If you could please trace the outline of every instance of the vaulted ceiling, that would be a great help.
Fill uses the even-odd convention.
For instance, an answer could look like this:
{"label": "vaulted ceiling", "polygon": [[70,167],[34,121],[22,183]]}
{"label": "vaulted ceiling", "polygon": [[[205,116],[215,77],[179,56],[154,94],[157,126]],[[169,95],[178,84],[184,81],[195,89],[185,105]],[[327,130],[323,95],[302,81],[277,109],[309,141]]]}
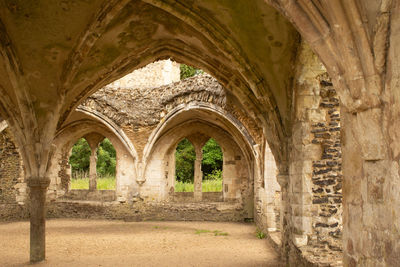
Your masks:
{"label": "vaulted ceiling", "polygon": [[[50,120],[57,120],[56,127],[60,127],[70,113],[83,99],[103,86],[144,65],[158,59],[171,57],[176,60],[202,68],[213,75],[230,91],[238,97],[248,112],[270,127],[273,135],[283,136],[289,127],[293,64],[299,39],[297,32],[285,18],[262,0],[245,1],[213,0],[192,1],[152,0],[139,1],[113,0],[67,1],[32,1],[15,0],[0,2],[0,35],[1,47],[0,68],[1,114],[5,117],[23,118],[33,112],[35,116],[32,120],[37,132]],[[22,128],[31,122],[21,122]]]}

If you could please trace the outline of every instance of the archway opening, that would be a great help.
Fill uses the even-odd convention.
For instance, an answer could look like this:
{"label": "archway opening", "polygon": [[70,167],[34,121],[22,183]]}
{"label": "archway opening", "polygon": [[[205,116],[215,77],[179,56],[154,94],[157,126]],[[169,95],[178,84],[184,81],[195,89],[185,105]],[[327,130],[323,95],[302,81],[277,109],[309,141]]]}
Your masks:
{"label": "archway opening", "polygon": [[188,139],[184,138],[178,144],[175,153],[175,192],[194,192],[194,163],[196,159],[196,155],[194,146]]}
{"label": "archway opening", "polygon": [[72,148],[70,157],[69,158],[69,163],[71,167],[71,174],[70,189],[89,189],[89,176],[90,160],[91,150],[89,144],[85,138],[80,138],[74,145]]}
{"label": "archway opening", "polygon": [[223,153],[221,148],[217,142],[211,137],[202,148],[202,165],[201,167],[203,175],[202,184],[202,192],[222,192],[223,176]]}
{"label": "archway opening", "polygon": [[105,138],[98,146],[97,155],[96,169],[97,175],[97,190],[115,190],[116,186],[116,151],[113,145],[109,139]]}

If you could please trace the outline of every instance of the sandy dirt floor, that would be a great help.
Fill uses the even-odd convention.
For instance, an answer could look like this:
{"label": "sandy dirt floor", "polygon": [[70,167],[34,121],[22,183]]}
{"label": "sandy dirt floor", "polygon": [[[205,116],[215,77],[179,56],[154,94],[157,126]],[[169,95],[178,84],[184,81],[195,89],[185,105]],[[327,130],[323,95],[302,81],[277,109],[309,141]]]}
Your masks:
{"label": "sandy dirt floor", "polygon": [[[44,266],[185,266],[279,266],[279,261],[275,252],[266,239],[257,239],[254,224],[236,223],[202,222],[129,222],[117,221],[56,219],[47,221],[47,247],[46,262],[30,265],[35,267]],[[24,222],[0,223],[0,266],[27,266],[29,259],[29,222]]]}

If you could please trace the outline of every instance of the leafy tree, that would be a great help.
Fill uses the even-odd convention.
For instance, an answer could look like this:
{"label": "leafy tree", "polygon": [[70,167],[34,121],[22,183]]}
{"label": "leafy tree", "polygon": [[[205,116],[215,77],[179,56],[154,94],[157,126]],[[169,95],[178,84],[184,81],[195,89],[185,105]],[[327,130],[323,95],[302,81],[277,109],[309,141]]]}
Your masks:
{"label": "leafy tree", "polygon": [[203,70],[195,68],[194,67],[183,64],[181,64],[180,67],[180,78],[181,80],[184,79],[197,75],[203,73]]}
{"label": "leafy tree", "polygon": [[[109,139],[105,138],[100,144],[97,153],[97,164],[96,169],[99,176],[103,176],[108,175],[115,176],[116,164],[116,153],[115,149]],[[69,163],[72,168],[72,176],[75,176],[75,173],[89,172],[90,162],[90,158],[91,150],[89,145],[85,139],[81,137],[73,147],[71,155],[69,159]]]}
{"label": "leafy tree", "polygon": [[108,175],[115,176],[116,170],[116,153],[115,149],[109,139],[105,138],[100,144],[98,149],[97,152],[97,164],[96,169],[99,176],[103,176]]}
{"label": "leafy tree", "polygon": [[223,154],[221,148],[218,144],[214,139],[210,138],[204,146],[202,150],[203,153],[202,168],[204,179],[213,178],[214,178],[219,175],[221,177],[222,172],[223,158]]}
{"label": "leafy tree", "polygon": [[193,146],[190,141],[185,138],[179,143],[178,143],[175,154],[175,173],[177,181],[186,182],[194,182],[194,164],[196,157],[195,151]]}
{"label": "leafy tree", "polygon": [[71,155],[69,159],[69,164],[71,165],[72,171],[71,169],[72,174],[76,173],[77,172],[87,172],[89,171],[90,159],[91,150],[89,145],[85,139],[84,138],[80,138],[75,144],[72,149],[72,151]]}

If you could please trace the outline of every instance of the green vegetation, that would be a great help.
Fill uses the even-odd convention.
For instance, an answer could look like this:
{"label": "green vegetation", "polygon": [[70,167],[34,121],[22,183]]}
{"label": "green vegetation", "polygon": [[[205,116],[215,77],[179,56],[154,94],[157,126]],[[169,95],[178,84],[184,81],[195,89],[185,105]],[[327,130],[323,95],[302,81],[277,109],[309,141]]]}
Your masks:
{"label": "green vegetation", "polygon": [[[203,175],[202,192],[218,192],[222,191],[222,170],[223,156],[221,148],[214,139],[210,138],[202,149],[203,155],[202,167]],[[176,165],[176,177],[175,192],[193,192],[194,188],[193,181],[194,183],[194,163],[196,156],[193,145],[185,138],[178,144],[175,155]]]}
{"label": "green vegetation", "polygon": [[175,184],[175,192],[194,192],[194,186],[193,182],[188,182],[176,181]]}
{"label": "green vegetation", "polygon": [[82,138],[77,141],[75,145],[73,146],[71,155],[69,159],[69,164],[71,165],[71,169],[72,177],[76,177],[79,173],[79,177],[80,176],[84,173],[89,171],[90,159],[91,150],[88,143],[87,142],[84,138]]}
{"label": "green vegetation", "polygon": [[214,236],[227,236],[230,235],[226,232],[223,232],[218,230],[210,231],[212,230],[201,229],[197,229],[194,233],[199,235],[203,233],[214,233]]}
{"label": "green vegetation", "polygon": [[191,66],[185,65],[186,64],[181,64],[180,67],[180,78],[181,80],[184,79],[200,74],[204,73],[203,72],[201,69],[197,69]]}
{"label": "green vegetation", "polygon": [[260,239],[264,239],[266,236],[266,234],[261,230],[257,228],[256,233],[256,237]]}
{"label": "green vegetation", "polygon": [[71,189],[88,189],[89,187],[89,178],[72,178],[71,181]]}
{"label": "green vegetation", "polygon": [[195,231],[195,234],[210,233],[211,231],[212,230],[198,229]]}
{"label": "green vegetation", "polygon": [[[220,179],[208,180],[203,180],[202,183],[202,192],[221,192],[222,190],[222,178],[218,178]],[[175,192],[193,192],[194,190],[194,186],[193,182],[186,182],[176,181],[175,186]]]}
{"label": "green vegetation", "polygon": [[[100,190],[115,190],[116,185],[115,181],[115,177],[111,176],[107,176],[109,177],[105,177],[97,178],[97,189]],[[88,189],[89,187],[89,178],[72,178],[71,181],[71,189]]]}
{"label": "green vegetation", "polygon": [[203,180],[202,183],[202,192],[221,192],[222,190],[222,177],[220,176],[219,178],[215,179]]}
{"label": "green vegetation", "polygon": [[157,229],[159,229],[162,230],[160,229],[164,230],[169,228],[165,226],[155,226],[152,228]]}
{"label": "green vegetation", "polygon": [[[86,177],[89,171],[91,150],[87,142],[84,138],[80,138],[73,147],[71,155],[69,159],[69,163],[71,167],[72,178],[79,178]],[[98,176],[102,177],[105,176],[115,176],[116,162],[116,153],[115,149],[109,139],[105,138],[100,144],[97,151],[97,165],[96,167]]]}
{"label": "green vegetation", "polygon": [[98,176],[115,176],[116,170],[116,151],[109,139],[105,138],[100,144],[98,149],[97,152],[97,164],[96,168]]}
{"label": "green vegetation", "polygon": [[[221,148],[214,139],[210,138],[204,146],[202,150],[203,156],[202,167],[203,175],[202,192],[218,192],[222,191],[222,170],[223,156]],[[176,177],[175,192],[193,192],[194,186],[193,184],[194,180],[194,163],[196,156],[194,148],[190,141],[185,138],[177,145],[175,156],[176,172],[175,170]]]}
{"label": "green vegetation", "polygon": [[213,235],[218,236],[227,236],[230,235],[226,232],[224,232],[216,230],[212,232],[215,234]]}
{"label": "green vegetation", "polygon": [[221,148],[218,144],[214,139],[210,138],[207,142],[202,149],[203,158],[202,163],[203,179],[207,180],[209,179],[213,180],[222,178],[222,174],[223,154]]}
{"label": "green vegetation", "polygon": [[196,156],[194,148],[190,141],[185,138],[177,145],[175,156],[175,165],[176,171],[175,173],[176,177],[176,181],[187,183],[193,183],[194,179],[194,163]]}

